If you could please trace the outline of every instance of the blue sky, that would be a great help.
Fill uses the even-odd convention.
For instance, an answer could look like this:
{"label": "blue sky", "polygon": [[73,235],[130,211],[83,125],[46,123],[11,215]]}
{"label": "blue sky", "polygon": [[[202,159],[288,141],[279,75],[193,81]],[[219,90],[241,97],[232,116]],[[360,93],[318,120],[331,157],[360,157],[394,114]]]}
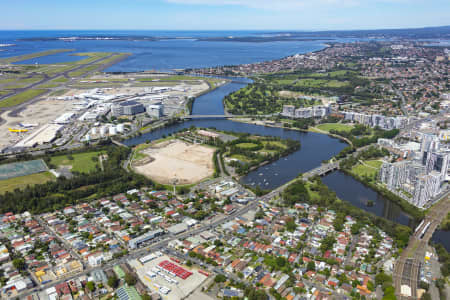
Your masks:
{"label": "blue sky", "polygon": [[0,0],[0,29],[122,29],[187,30],[236,30],[241,29],[258,30],[309,30],[399,28],[450,25],[450,0],[70,0]]}

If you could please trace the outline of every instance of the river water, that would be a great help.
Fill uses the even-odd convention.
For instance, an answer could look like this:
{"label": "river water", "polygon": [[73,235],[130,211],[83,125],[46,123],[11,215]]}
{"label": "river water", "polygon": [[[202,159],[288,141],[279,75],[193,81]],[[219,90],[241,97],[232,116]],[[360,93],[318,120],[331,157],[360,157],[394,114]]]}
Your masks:
{"label": "river water", "polygon": [[[297,53],[304,53],[323,49],[328,41],[277,42],[261,43],[208,42],[195,41],[200,37],[227,36],[259,36],[265,32],[249,32],[241,31],[235,32],[193,31],[65,31],[0,31],[0,43],[14,44],[14,46],[0,48],[0,58],[54,49],[73,49],[73,52],[51,55],[29,60],[21,63],[57,63],[83,59],[71,53],[100,51],[111,52],[127,52],[133,54],[125,60],[108,68],[106,71],[132,72],[152,69],[161,70],[171,70],[177,68],[193,68],[250,63],[270,60]],[[318,133],[306,133],[278,128],[272,128],[240,123],[222,119],[197,119],[157,130],[126,141],[127,145],[135,145],[149,140],[153,140],[190,126],[207,127],[214,127],[218,129],[295,139],[301,142],[301,149],[277,161],[262,167],[250,173],[242,179],[243,183],[257,185],[264,189],[275,188],[295,178],[300,172],[304,172],[316,167],[324,160],[328,159],[343,149],[346,145],[339,140]],[[410,219],[396,204],[384,198],[351,177],[339,172],[334,172],[324,177],[323,182],[341,198],[362,209],[402,224],[410,225]],[[223,114],[223,97],[241,88],[251,81],[247,79],[236,79],[236,80],[196,99],[193,106],[193,115]],[[187,37],[194,37],[190,40],[161,40],[157,41],[117,40],[81,40],[69,42],[59,40],[39,41],[25,41],[20,39],[41,37],[99,36],[109,35]],[[437,231],[432,240],[443,243],[450,252],[449,232]],[[343,41],[350,42],[355,39],[334,39],[335,42]],[[372,208],[366,205],[370,199],[375,204]]]}
{"label": "river water", "polygon": [[[149,140],[155,140],[167,135],[192,126],[209,128],[210,127],[222,130],[270,136],[275,136],[283,138],[297,140],[301,143],[301,147],[298,151],[251,172],[241,179],[242,183],[254,186],[259,186],[263,189],[274,189],[295,178],[301,172],[305,172],[319,166],[323,160],[327,160],[341,151],[347,144],[338,139],[322,134],[248,124],[222,119],[194,119],[182,123],[156,130],[128,140],[123,143],[131,146],[139,144]],[[402,211],[399,206],[373,191],[351,177],[339,172],[333,172],[323,178],[323,182],[331,189],[335,191],[339,198],[350,202],[357,207],[401,224],[410,225],[411,219]],[[244,87],[249,83],[249,79],[236,78],[230,83],[222,86],[211,92],[201,96],[196,99],[193,106],[193,115],[224,115],[223,98],[230,93]],[[370,207],[366,205],[369,200],[373,200],[374,206]]]}

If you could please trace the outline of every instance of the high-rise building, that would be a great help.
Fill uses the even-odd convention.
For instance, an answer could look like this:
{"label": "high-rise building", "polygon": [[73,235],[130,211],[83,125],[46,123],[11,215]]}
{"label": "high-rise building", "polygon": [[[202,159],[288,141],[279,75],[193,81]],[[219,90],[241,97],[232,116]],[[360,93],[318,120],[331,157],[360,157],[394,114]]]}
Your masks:
{"label": "high-rise building", "polygon": [[425,152],[429,152],[436,151],[439,147],[439,140],[435,135],[431,134],[423,134],[421,144],[421,149],[420,149],[422,154]]}
{"label": "high-rise building", "polygon": [[418,176],[414,189],[414,193],[413,198],[411,203],[418,207],[424,207],[426,203],[434,197],[439,194],[441,185],[441,175],[438,173],[433,171],[430,174]]}
{"label": "high-rise building", "polygon": [[445,178],[447,174],[449,159],[449,153],[441,152],[428,152],[426,156],[425,163],[425,165],[427,173],[430,173],[431,171],[435,171],[439,173],[443,178]]}

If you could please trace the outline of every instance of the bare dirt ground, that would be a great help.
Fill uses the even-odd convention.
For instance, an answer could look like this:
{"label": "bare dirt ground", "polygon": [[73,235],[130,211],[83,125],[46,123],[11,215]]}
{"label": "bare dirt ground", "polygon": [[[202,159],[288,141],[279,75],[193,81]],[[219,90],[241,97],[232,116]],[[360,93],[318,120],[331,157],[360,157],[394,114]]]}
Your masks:
{"label": "bare dirt ground", "polygon": [[154,159],[154,160],[146,164],[134,166],[136,171],[162,184],[172,184],[175,177],[179,184],[190,184],[198,182],[210,176],[214,173],[213,157],[215,150],[212,148],[200,145],[193,145],[177,140],[163,142],[142,152]]}
{"label": "bare dirt ground", "polygon": [[[64,113],[71,110],[72,102],[70,101],[53,100],[47,99],[49,100],[43,100],[29,105],[23,110],[16,117],[8,116],[9,111],[4,112],[0,117],[5,121],[0,126],[0,149],[9,145],[17,141],[22,137],[28,135],[42,126],[54,120]],[[20,129],[19,123],[38,124],[40,125],[28,130],[30,132],[18,134],[9,132],[8,128]]]}

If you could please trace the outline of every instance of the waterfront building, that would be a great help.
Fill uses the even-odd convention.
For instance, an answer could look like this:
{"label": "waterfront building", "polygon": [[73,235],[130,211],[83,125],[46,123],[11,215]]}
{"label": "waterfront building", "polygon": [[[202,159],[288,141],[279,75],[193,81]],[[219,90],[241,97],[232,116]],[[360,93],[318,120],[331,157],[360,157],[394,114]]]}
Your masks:
{"label": "waterfront building", "polygon": [[291,105],[284,105],[283,107],[282,116],[289,117],[294,117],[295,111],[295,106]]}
{"label": "waterfront building", "polygon": [[[428,134],[424,134],[421,143],[419,159],[413,161],[411,160],[392,163],[383,163],[379,173],[379,178],[381,182],[385,184],[388,189],[401,196],[412,204],[418,207],[423,207],[431,200],[442,191],[442,187],[447,176],[449,164],[449,157],[450,153],[445,151],[439,151],[439,141],[435,135]],[[405,193],[412,195],[407,197]],[[385,144],[383,140],[380,144]]]}
{"label": "waterfront building", "polygon": [[299,108],[295,110],[295,118],[309,118],[313,117],[313,112],[311,108]]}
{"label": "waterfront building", "polygon": [[291,105],[284,105],[283,108],[281,115],[286,117],[295,118],[321,118],[325,117],[331,113],[331,108],[328,106],[318,105],[310,107],[299,108],[295,109],[295,106]]}
{"label": "waterfront building", "polygon": [[343,113],[344,115],[344,119],[350,121],[354,121],[354,113],[352,112],[345,112]]}
{"label": "waterfront building", "polygon": [[354,112],[343,112],[344,118],[346,120],[372,127],[378,127],[384,130],[388,130],[404,128],[408,123],[408,119],[404,117],[386,117],[382,115],[376,114],[366,114]]}
{"label": "waterfront building", "polygon": [[315,106],[311,109],[313,109],[313,116],[317,118],[321,118],[325,117],[331,113],[331,110],[329,106]]}
{"label": "waterfront building", "polygon": [[417,179],[416,186],[415,184],[413,198],[411,203],[416,206],[421,208],[425,206],[425,204],[429,201],[434,197],[439,194],[441,185],[441,175],[437,172],[432,171],[430,174],[419,176]]}

